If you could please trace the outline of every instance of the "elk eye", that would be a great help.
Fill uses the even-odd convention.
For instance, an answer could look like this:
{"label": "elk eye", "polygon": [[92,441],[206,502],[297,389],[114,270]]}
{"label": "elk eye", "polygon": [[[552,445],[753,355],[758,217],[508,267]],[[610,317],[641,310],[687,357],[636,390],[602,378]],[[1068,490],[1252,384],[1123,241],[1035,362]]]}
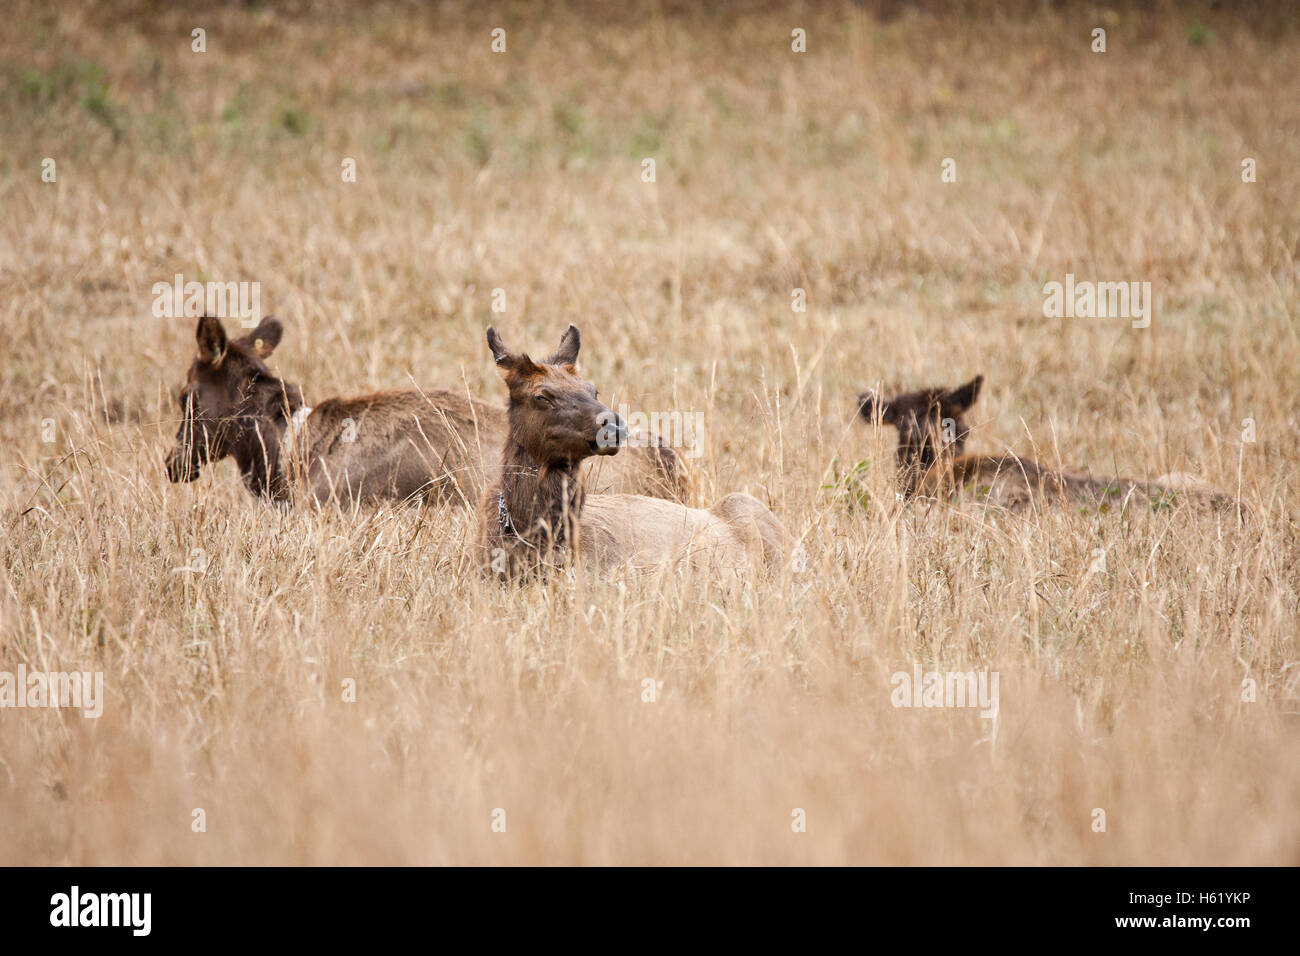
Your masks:
{"label": "elk eye", "polygon": [[551,393],[544,392],[535,394],[534,398],[537,403],[544,406],[553,407],[555,404],[555,399]]}

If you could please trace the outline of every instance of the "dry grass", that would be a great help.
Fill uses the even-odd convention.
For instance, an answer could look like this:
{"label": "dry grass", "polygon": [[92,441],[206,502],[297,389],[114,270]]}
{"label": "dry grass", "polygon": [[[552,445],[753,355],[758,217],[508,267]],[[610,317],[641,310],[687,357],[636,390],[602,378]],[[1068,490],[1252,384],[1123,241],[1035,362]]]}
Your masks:
{"label": "dry grass", "polygon": [[[51,710],[0,711],[0,863],[1300,863],[1297,703],[1298,218],[1300,206],[1300,36],[1288,16],[1262,14],[1245,26],[1223,13],[1065,10],[885,20],[853,6],[690,16],[647,5],[611,21],[579,13],[409,13],[401,6],[281,14],[232,6],[191,17],[150,4],[83,10],[21,0],[0,29],[0,441],[0,665],[104,671],[108,701],[98,721]],[[669,577],[502,588],[480,578],[464,557],[471,516],[459,510],[281,513],[250,500],[227,462],[191,486],[168,485],[160,464],[176,428],[172,392],[192,351],[193,322],[151,318],[151,285],[174,275],[257,282],[289,330],[274,364],[312,399],[416,382],[502,396],[481,335],[489,321],[531,348],[552,345],[569,320],[583,327],[585,371],[613,404],[704,411],[710,440],[700,501],[736,489],[762,496],[805,541],[807,570],[736,586]],[[852,421],[860,386],[953,383],[986,374],[973,444],[1136,477],[1191,470],[1241,495],[1257,516],[1244,530],[1184,512],[1010,516],[892,500],[890,439]],[[893,709],[888,677],[917,663],[942,670],[997,669],[1002,693],[996,729],[970,711]],[[1152,281],[1159,299],[1154,324],[1042,318],[1042,283],[1064,277]],[[1108,26],[1109,53],[1089,53],[1089,30]],[[509,54],[491,54],[488,32],[507,26]],[[861,461],[859,495],[832,484]],[[808,29],[809,53],[790,53],[791,27]],[[193,547],[210,556],[206,573],[185,572]],[[192,27],[208,29],[208,53],[190,52]],[[1240,182],[1243,156],[1258,159],[1259,182]],[[958,183],[940,184],[942,158],[957,159]],[[808,289],[808,313],[791,312],[792,287]],[[341,183],[342,157],[357,159],[359,182]],[[657,702],[642,703],[642,679],[663,682]],[[57,159],[57,184],[39,181],[44,156]],[[507,809],[507,833],[490,832],[492,809]],[[657,158],[657,184],[640,181],[645,156]],[[507,289],[507,314],[489,310],[496,287]],[[807,833],[791,832],[794,807],[808,811]],[[1242,678],[1257,681],[1258,701],[1241,702]],[[1091,831],[1093,808],[1106,809],[1107,833]]]}

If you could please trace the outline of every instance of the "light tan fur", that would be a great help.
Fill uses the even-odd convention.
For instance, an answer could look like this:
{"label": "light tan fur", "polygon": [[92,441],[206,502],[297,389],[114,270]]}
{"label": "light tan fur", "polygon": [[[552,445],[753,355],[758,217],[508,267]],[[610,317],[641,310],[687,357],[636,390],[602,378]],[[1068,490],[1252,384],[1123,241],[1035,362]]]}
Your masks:
{"label": "light tan fur", "polygon": [[580,521],[580,558],[602,570],[623,567],[638,569],[670,564],[712,573],[747,572],[755,568],[778,564],[789,555],[791,546],[787,532],[775,515],[759,500],[747,494],[731,493],[706,510],[682,506],[665,500],[632,495],[591,495],[586,498]]}
{"label": "light tan fur", "polygon": [[1066,506],[1104,511],[1119,510],[1139,504],[1156,509],[1177,504],[1228,511],[1235,507],[1235,500],[1200,478],[1182,473],[1171,473],[1151,482],[1122,477],[1097,478],[1090,475],[1044,468],[1034,461],[1010,454],[996,455],[967,454],[955,457],[943,456],[928,470],[917,488],[919,494],[933,497],[957,494],[1010,510],[1022,510],[1042,505]]}

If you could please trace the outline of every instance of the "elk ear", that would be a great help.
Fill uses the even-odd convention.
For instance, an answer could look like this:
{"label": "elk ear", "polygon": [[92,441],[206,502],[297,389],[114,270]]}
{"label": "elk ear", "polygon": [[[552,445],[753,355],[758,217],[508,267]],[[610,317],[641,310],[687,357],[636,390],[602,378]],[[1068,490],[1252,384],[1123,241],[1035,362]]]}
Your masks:
{"label": "elk ear", "polygon": [[250,342],[253,349],[260,359],[267,359],[279,344],[283,334],[283,324],[273,316],[265,316],[257,327],[246,337]]}
{"label": "elk ear", "polygon": [[493,326],[489,326],[486,331],[486,339],[494,358],[495,363],[500,367],[507,370],[511,369],[517,364],[519,356],[507,347]]}
{"label": "elk ear", "polygon": [[858,395],[859,413],[865,420],[874,422],[878,409],[883,424],[893,424],[892,405],[887,401],[882,401],[873,391],[867,390]]}
{"label": "elk ear", "polygon": [[580,333],[578,328],[571,324],[564,334],[556,351],[546,360],[546,364],[575,366],[580,348]]}
{"label": "elk ear", "polygon": [[945,409],[959,413],[965,412],[972,406],[978,397],[983,381],[983,375],[977,375],[974,379],[956,389],[950,391],[942,397],[942,404]]}
{"label": "elk ear", "polygon": [[196,335],[199,360],[208,364],[214,368],[219,367],[225,355],[227,347],[227,337],[224,329],[219,319],[206,315],[199,319]]}
{"label": "elk ear", "polygon": [[521,373],[538,370],[536,366],[526,354],[517,353],[508,348],[494,328],[490,326],[486,332],[487,341],[499,371],[504,375],[513,372]]}

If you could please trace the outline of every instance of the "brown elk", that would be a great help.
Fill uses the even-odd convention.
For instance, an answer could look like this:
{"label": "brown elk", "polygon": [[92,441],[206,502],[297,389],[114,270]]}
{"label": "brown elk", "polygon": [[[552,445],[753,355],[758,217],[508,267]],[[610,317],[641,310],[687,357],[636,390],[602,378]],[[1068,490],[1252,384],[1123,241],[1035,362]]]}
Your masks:
{"label": "brown elk", "polygon": [[984,376],[979,376],[956,388],[929,388],[882,399],[869,390],[858,395],[858,413],[870,422],[877,420],[898,430],[897,481],[903,496],[946,496],[961,492],[1008,509],[1020,509],[1041,503],[1070,504],[1102,510],[1117,509],[1138,501],[1158,509],[1184,501],[1227,511],[1237,508],[1235,498],[1212,488],[1199,478],[1179,473],[1166,474],[1152,482],[1118,477],[1101,478],[1055,470],[1013,454],[969,454],[964,450],[970,430],[963,417],[978,397]]}
{"label": "brown elk", "polygon": [[[505,410],[449,390],[393,390],[351,398],[332,398],[308,408],[299,387],[283,382],[265,363],[282,338],[283,326],[270,315],[246,336],[230,339],[218,318],[202,317],[197,326],[198,350],[179,395],[182,417],[175,444],[166,459],[167,474],[174,483],[195,480],[204,464],[229,456],[235,460],[247,486],[256,496],[284,500],[297,487],[321,502],[333,500],[343,504],[381,500],[444,498],[471,504],[500,472],[499,452],[507,432]],[[685,493],[686,474],[676,453],[649,437],[630,456],[599,473],[599,487],[606,490],[633,490],[678,496]]]}
{"label": "brown elk", "polygon": [[487,343],[509,390],[508,423],[502,454],[502,472],[483,497],[480,518],[480,543],[485,564],[494,572],[513,578],[574,561],[588,568],[645,567],[684,564],[720,571],[744,570],[760,564],[771,565],[791,553],[786,529],[765,505],[747,494],[729,494],[707,511],[639,495],[586,493],[579,467],[589,458],[617,455],[625,437],[624,423],[600,401],[595,388],[577,374],[580,332],[571,324],[554,354],[540,363],[507,347],[494,328],[487,328]]}

